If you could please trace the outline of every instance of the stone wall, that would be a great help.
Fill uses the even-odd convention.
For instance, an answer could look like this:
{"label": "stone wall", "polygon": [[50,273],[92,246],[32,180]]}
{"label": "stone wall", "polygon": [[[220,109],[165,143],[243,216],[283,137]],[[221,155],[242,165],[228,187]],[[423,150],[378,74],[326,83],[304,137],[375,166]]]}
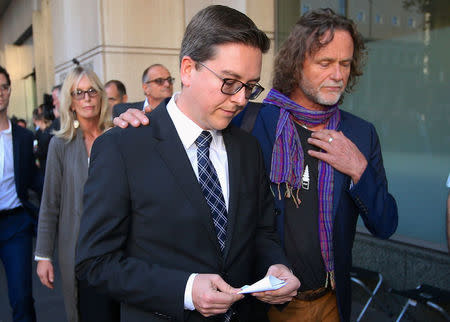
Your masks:
{"label": "stone wall", "polygon": [[393,288],[400,289],[414,288],[420,284],[428,284],[437,287],[450,290],[450,255],[436,251],[409,245],[394,241],[378,239],[366,234],[357,233],[353,249],[353,265],[380,272],[383,276],[386,284]]}

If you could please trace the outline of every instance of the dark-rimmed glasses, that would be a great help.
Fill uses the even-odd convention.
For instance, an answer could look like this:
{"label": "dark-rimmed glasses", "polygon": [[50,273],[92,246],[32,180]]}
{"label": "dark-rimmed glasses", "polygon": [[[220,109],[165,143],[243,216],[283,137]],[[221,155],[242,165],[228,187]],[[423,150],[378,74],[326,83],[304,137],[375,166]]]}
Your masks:
{"label": "dark-rimmed glasses", "polygon": [[5,93],[9,93],[11,88],[11,86],[7,84],[4,84],[0,85],[0,92]]}
{"label": "dark-rimmed glasses", "polygon": [[252,100],[257,98],[264,89],[259,83],[244,83],[236,79],[228,78],[224,78],[219,75],[211,69],[202,63],[200,62],[196,62],[211,72],[216,76],[223,81],[221,89],[221,93],[228,95],[234,95],[240,91],[245,86],[245,98],[248,100]]}
{"label": "dark-rimmed glasses", "polygon": [[84,91],[80,89],[77,89],[71,93],[71,95],[74,99],[79,100],[81,100],[85,98],[85,94],[88,94],[89,97],[92,98],[96,97],[98,94],[97,90],[96,90],[93,88],[89,88],[88,90]]}
{"label": "dark-rimmed glasses", "polygon": [[175,78],[168,76],[170,77],[164,78],[158,78],[151,80],[145,82],[145,84],[149,84],[153,82],[157,83],[156,84],[161,86],[162,85],[167,81],[170,84],[168,85],[172,85],[175,79]]}

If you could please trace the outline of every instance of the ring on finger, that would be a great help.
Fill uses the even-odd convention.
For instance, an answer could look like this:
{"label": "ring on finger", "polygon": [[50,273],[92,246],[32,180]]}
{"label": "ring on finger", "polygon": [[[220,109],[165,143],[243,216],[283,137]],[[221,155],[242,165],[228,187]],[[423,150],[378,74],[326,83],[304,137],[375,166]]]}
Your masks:
{"label": "ring on finger", "polygon": [[329,137],[328,142],[329,143],[331,144],[334,139],[333,137]]}

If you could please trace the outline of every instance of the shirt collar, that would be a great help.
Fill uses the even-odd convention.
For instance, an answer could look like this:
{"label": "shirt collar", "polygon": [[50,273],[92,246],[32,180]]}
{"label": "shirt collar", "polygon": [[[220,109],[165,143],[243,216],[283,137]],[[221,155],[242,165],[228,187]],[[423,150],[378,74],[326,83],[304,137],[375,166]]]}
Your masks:
{"label": "shirt collar", "polygon": [[144,109],[148,104],[148,99],[146,96],[146,98],[143,105],[142,110],[144,110]]}
{"label": "shirt collar", "polygon": [[[167,110],[169,115],[173,122],[184,147],[186,150],[192,146],[195,142],[195,141],[201,133],[204,130],[200,127],[180,110],[176,104],[177,96],[179,95],[179,91],[172,96],[172,97],[167,105]],[[213,130],[207,130],[211,133],[212,137],[211,147],[221,148],[224,147],[223,139],[221,131]]]}
{"label": "shirt collar", "polygon": [[9,125],[8,129],[6,129],[2,131],[0,131],[1,134],[3,134],[7,135],[12,133],[12,125],[10,120],[8,118],[8,127]]}

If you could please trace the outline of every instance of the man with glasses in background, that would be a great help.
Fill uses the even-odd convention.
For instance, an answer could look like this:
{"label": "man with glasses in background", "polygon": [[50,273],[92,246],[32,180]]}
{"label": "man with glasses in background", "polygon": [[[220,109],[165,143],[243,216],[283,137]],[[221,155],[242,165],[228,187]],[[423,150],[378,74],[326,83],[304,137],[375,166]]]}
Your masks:
{"label": "man with glasses in background", "polygon": [[[8,72],[0,65],[0,257],[5,270],[8,286],[8,294],[14,322],[32,322],[36,321],[34,302],[32,295],[32,238],[38,210],[29,200],[28,189],[34,190],[40,197],[42,190],[42,181],[35,164],[33,149],[33,143],[34,135],[30,131],[12,123],[8,118],[7,113],[11,91],[11,81]],[[0,315],[0,321],[7,317]]]}
{"label": "man with glasses in background", "polygon": [[117,104],[113,109],[113,116],[116,117],[130,108],[134,108],[142,110],[147,113],[152,111],[154,109],[166,98],[172,96],[173,92],[173,83],[174,79],[166,67],[161,64],[153,64],[144,70],[142,77],[142,88],[146,97],[145,101],[135,102],[136,103]]}

